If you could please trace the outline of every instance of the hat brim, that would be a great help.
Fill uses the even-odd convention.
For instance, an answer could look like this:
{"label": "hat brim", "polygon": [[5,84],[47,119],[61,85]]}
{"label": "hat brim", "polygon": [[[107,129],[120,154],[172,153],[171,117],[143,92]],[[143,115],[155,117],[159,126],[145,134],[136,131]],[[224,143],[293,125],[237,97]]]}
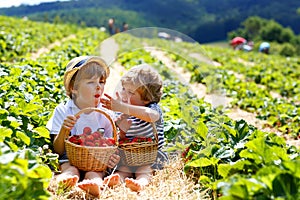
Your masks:
{"label": "hat brim", "polygon": [[[86,65],[91,62],[95,62],[99,64],[99,67],[101,67],[105,69],[107,76],[108,77],[110,73],[110,70],[108,66],[105,61],[101,58],[97,56],[81,56],[73,59],[68,63],[66,71],[64,77],[64,86],[67,94],[69,97],[71,93],[70,88],[70,83],[72,78],[76,72]],[[85,58],[86,60],[84,63],[77,67],[75,67],[80,61],[84,60]]]}

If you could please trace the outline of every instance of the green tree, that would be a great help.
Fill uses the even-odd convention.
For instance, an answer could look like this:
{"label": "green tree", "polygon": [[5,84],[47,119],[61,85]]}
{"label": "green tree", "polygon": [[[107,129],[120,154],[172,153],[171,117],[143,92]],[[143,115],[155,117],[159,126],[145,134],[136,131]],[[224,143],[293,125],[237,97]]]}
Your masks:
{"label": "green tree", "polygon": [[61,19],[59,15],[56,15],[53,22],[55,24],[57,24],[61,23]]}
{"label": "green tree", "polygon": [[267,26],[262,27],[260,31],[261,39],[264,40],[269,41],[273,41],[280,42],[278,41],[281,36],[283,29],[283,27],[279,24],[273,20],[271,20],[265,25]]}
{"label": "green tree", "polygon": [[292,40],[295,36],[295,35],[292,29],[290,28],[284,28],[281,33],[281,35],[278,39],[278,42],[284,43],[285,42],[291,42]]}
{"label": "green tree", "polygon": [[261,28],[265,26],[267,24],[267,20],[259,17],[258,16],[254,16],[246,19],[242,24],[244,27],[245,31],[247,34],[249,38],[254,39],[258,37],[260,37],[260,32]]}
{"label": "green tree", "polygon": [[296,53],[296,49],[293,45],[288,43],[284,43],[282,46],[282,48],[280,52],[280,55],[285,56],[294,56]]}

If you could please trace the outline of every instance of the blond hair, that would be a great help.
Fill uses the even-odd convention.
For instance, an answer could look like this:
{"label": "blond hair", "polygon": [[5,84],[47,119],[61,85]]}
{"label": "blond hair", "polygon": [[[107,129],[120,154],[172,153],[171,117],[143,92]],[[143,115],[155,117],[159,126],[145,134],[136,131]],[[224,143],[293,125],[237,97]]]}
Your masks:
{"label": "blond hair", "polygon": [[162,80],[160,76],[157,71],[154,70],[150,65],[146,64],[141,64],[143,65],[136,66],[131,68],[121,79],[121,81],[122,85],[126,84],[130,84],[136,86],[136,91],[138,91],[141,96],[141,99],[145,101],[154,102],[158,103],[160,101],[162,94]]}

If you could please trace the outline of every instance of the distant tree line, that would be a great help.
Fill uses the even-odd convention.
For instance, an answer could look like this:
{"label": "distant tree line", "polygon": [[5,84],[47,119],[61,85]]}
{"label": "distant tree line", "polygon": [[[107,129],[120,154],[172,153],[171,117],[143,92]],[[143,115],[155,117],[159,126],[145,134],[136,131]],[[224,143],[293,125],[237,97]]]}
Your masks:
{"label": "distant tree line", "polygon": [[109,18],[117,18],[116,25],[120,27],[124,21],[130,24],[130,28],[149,27],[155,26],[172,29],[183,33],[202,43],[212,42],[220,40],[225,40],[227,37],[227,33],[237,29],[242,21],[246,20],[250,16],[258,16],[265,19],[272,19],[285,27],[290,27],[296,34],[300,34],[299,24],[300,16],[296,12],[300,13],[300,0],[215,0],[115,0],[71,0],[69,1],[51,2],[33,6],[24,6],[9,8],[4,8],[0,9],[0,14],[3,15],[23,17],[26,16],[31,20],[55,23],[69,23],[84,26],[95,26],[97,27],[106,26]]}
{"label": "distant tree line", "polygon": [[[256,43],[260,43],[258,42],[263,41],[271,42],[274,50],[278,53],[285,56],[289,56],[300,55],[300,35],[296,35],[293,30],[289,27],[284,27],[277,22],[273,20],[269,20],[256,16],[251,16],[241,23],[241,27],[236,30],[232,31],[228,33],[228,38],[229,40],[237,36],[243,37],[249,41],[251,40]],[[300,12],[300,9],[297,10]]]}

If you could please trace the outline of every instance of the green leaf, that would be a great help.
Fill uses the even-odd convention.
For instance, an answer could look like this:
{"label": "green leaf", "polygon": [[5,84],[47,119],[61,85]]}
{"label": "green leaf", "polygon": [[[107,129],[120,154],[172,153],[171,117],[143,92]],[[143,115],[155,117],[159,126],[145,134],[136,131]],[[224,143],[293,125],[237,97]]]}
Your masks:
{"label": "green leaf", "polygon": [[1,132],[0,137],[0,142],[4,142],[4,140],[6,137],[10,138],[13,132],[10,128],[8,128],[0,126],[0,134]]}
{"label": "green leaf", "polygon": [[207,158],[200,158],[198,159],[197,159],[189,163],[188,166],[195,167],[205,167],[213,165],[213,162]]}
{"label": "green leaf", "polygon": [[286,199],[296,199],[296,196],[298,196],[298,191],[300,186],[299,179],[297,179],[292,175],[288,173],[282,173],[277,176],[274,179],[272,184],[273,190],[275,197],[282,197]]}
{"label": "green leaf", "polygon": [[42,177],[45,178],[49,178],[49,180],[52,176],[52,173],[49,167],[39,164],[35,164],[30,170],[30,171],[27,173],[28,177],[33,178],[38,178]]}
{"label": "green leaf", "polygon": [[39,105],[35,105],[37,104],[29,103],[31,104],[25,104],[27,105],[23,108],[23,112],[27,114],[31,114],[35,111],[41,110],[43,108]]}
{"label": "green leaf", "polygon": [[50,134],[48,129],[44,127],[38,127],[33,130],[37,133],[39,133],[37,134],[41,137],[47,138],[50,138]]}
{"label": "green leaf", "polygon": [[300,179],[300,160],[292,160],[288,161],[284,161],[282,164],[286,169],[290,171],[291,175],[292,174],[299,179]]}
{"label": "green leaf", "polygon": [[30,137],[27,136],[24,132],[18,131],[16,132],[16,136],[22,140],[26,145],[29,145],[30,143]]}
{"label": "green leaf", "polygon": [[197,130],[197,132],[203,140],[204,139],[207,137],[208,129],[204,123],[202,122],[204,121],[199,121],[197,127],[196,132]]}
{"label": "green leaf", "polygon": [[227,178],[227,177],[231,169],[231,165],[229,164],[219,164],[218,166],[218,170],[219,176],[220,174],[223,178]]}

